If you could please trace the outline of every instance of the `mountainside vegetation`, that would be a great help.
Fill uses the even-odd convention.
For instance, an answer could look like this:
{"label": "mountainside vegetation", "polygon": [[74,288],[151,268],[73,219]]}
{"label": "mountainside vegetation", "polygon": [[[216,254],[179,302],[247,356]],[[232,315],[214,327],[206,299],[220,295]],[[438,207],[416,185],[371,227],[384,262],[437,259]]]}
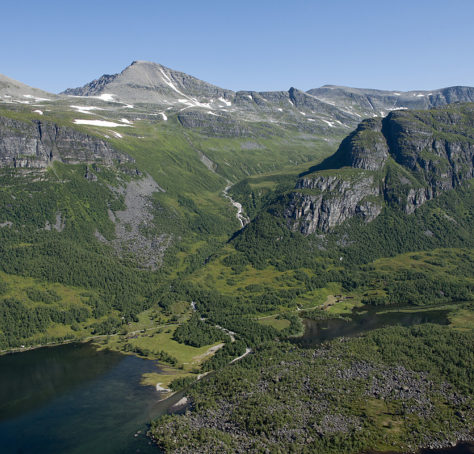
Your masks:
{"label": "mountainside vegetation", "polygon": [[[293,88],[285,92],[231,92],[159,65],[136,62],[117,75],[101,77],[82,88],[45,100],[34,89],[24,103],[21,85],[7,84],[13,93],[0,104],[0,349],[5,352],[61,342],[91,339],[100,347],[156,359],[169,367],[162,374],[147,374],[143,383],[183,390],[190,399],[186,413],[164,417],[153,423],[150,434],[166,452],[361,452],[365,450],[412,450],[472,439],[474,252],[474,108],[472,102],[473,91],[468,87],[453,87],[422,96],[327,86],[305,93]],[[385,314],[437,310],[445,315],[439,325],[392,326],[306,348],[296,340],[305,330],[304,320],[353,322],[363,313]]]}

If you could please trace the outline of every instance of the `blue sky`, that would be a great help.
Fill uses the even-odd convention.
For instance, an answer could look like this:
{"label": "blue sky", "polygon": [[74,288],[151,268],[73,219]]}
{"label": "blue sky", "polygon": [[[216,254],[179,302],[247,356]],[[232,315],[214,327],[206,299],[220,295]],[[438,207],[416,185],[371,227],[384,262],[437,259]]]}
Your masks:
{"label": "blue sky", "polygon": [[292,86],[305,90],[327,84],[402,90],[439,88],[452,85],[474,85],[474,0],[413,0],[409,1],[335,0],[320,1],[214,0],[175,1],[70,0],[2,0],[0,11],[2,17],[0,29],[0,72],[30,85],[54,92],[81,85],[103,74],[119,72],[134,60],[154,61],[228,89],[285,90]]}

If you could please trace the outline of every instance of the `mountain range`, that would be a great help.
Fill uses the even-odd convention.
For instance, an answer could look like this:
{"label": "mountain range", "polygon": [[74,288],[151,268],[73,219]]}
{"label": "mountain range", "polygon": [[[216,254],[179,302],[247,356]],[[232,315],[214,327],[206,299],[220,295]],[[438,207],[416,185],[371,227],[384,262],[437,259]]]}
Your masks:
{"label": "mountain range", "polygon": [[82,87],[68,89],[59,95],[52,95],[0,76],[0,98],[2,102],[33,104],[46,99],[63,101],[73,96],[78,97],[74,104],[87,104],[85,112],[96,117],[106,116],[107,112],[97,110],[104,108],[102,102],[108,103],[108,109],[125,105],[134,111],[156,116],[164,121],[171,115],[175,115],[182,126],[189,128],[201,128],[218,135],[261,135],[262,131],[256,130],[254,123],[275,126],[285,129],[291,128],[321,135],[344,134],[357,125],[362,118],[384,116],[390,111],[408,109],[425,109],[457,102],[474,102],[474,88],[457,86],[427,91],[420,90],[405,92],[350,88],[328,85],[305,92],[292,87],[286,91],[272,91],[264,92],[227,90],[213,85],[181,72],[175,71],[159,64],[142,61],[135,61],[119,74],[104,75]]}
{"label": "mountain range", "polygon": [[[58,95],[47,93],[0,75],[0,166],[26,169],[25,179],[46,178],[45,171],[55,162],[71,165],[87,165],[84,173],[89,181],[100,182],[100,165],[115,169],[118,189],[115,196],[124,197],[126,214],[109,213],[117,239],[105,238],[102,227],[96,226],[95,237],[122,254],[127,251],[137,258],[137,245],[144,245],[140,260],[153,267],[159,264],[166,250],[180,238],[203,230],[212,236],[220,230],[230,232],[237,227],[235,216],[229,216],[230,205],[218,195],[226,185],[234,184],[231,192],[240,205],[252,219],[274,197],[277,181],[283,181],[286,189],[283,215],[290,229],[307,234],[330,230],[355,216],[369,221],[376,218],[387,203],[397,201],[404,212],[410,213],[430,199],[472,177],[472,110],[469,104],[451,109],[447,106],[474,101],[474,87],[450,87],[436,90],[401,92],[341,87],[329,85],[304,92],[291,87],[288,91],[263,92],[226,90],[155,63],[136,61],[118,74],[104,75],[80,88],[71,88]],[[262,174],[268,174],[256,192],[249,187],[243,192],[238,189]],[[64,213],[58,208],[44,223],[54,225],[58,216],[64,220]],[[189,225],[181,232],[175,228],[175,219],[187,217]],[[145,202],[154,193],[155,207],[163,213],[159,222],[153,208]],[[131,175],[147,178],[148,184],[125,182]],[[150,219],[154,222],[153,233],[143,234],[146,224]],[[120,225],[120,216],[129,220],[127,230]],[[135,228],[130,222],[133,211]]]}
{"label": "mountain range", "polygon": [[[474,88],[457,86],[427,91],[398,92],[327,85],[316,89],[260,92],[226,90],[155,63],[136,61],[118,74],[102,76],[84,86],[53,95],[0,75],[0,348],[4,353],[52,343],[90,339],[105,348],[132,353],[167,364],[171,368],[142,378],[161,392],[184,389],[194,404],[182,414],[162,417],[150,429],[155,441],[167,452],[269,452],[304,452],[363,452],[396,449],[403,452],[430,445],[442,447],[472,436],[472,354],[474,213]],[[363,329],[374,329],[382,305],[385,319],[422,323],[434,304],[441,326],[381,328],[355,339],[341,338],[312,350],[299,347],[294,337],[304,332],[301,318],[334,322],[344,334],[349,319],[368,320]]]}

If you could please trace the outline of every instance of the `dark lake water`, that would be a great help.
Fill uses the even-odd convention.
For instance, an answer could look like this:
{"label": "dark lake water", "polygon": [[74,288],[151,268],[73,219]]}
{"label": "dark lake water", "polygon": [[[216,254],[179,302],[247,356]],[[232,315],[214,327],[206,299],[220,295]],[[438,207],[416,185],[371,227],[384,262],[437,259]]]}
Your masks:
{"label": "dark lake water", "polygon": [[[167,412],[168,408],[182,396],[177,395],[164,402],[159,402],[160,396],[153,387],[139,385],[142,374],[148,372],[159,372],[156,362],[108,351],[98,351],[90,344],[69,344],[60,346],[1,356],[0,361],[0,454],[126,454],[139,452],[148,454],[161,452],[144,436],[149,421]],[[326,340],[341,336],[353,336],[369,330],[384,326],[398,324],[406,326],[428,322],[448,324],[447,311],[437,310],[414,312],[393,312],[382,314],[373,309],[362,313],[354,313],[353,320],[345,321],[340,319],[320,321],[305,320],[305,335],[294,341],[304,346],[312,346]],[[465,448],[456,448],[450,451],[423,451],[429,453],[472,454],[472,444]]]}
{"label": "dark lake water", "polygon": [[[143,453],[159,453],[158,448],[149,445],[149,440],[145,438],[146,425],[151,419],[165,412],[169,403],[158,403],[160,396],[153,387],[140,385],[141,375],[146,372],[158,372],[157,363],[108,351],[97,351],[89,344],[70,344],[7,355],[0,357],[0,453],[5,454],[14,453],[23,454],[32,453],[65,454],[74,453],[107,454],[134,453],[138,450]],[[141,434],[134,436],[141,429]]]}
{"label": "dark lake water", "polygon": [[294,340],[294,342],[307,347],[314,346],[324,341],[333,339],[340,336],[350,337],[381,327],[394,325],[409,326],[426,323],[435,323],[445,325],[449,323],[447,316],[449,311],[447,310],[404,311],[403,309],[383,313],[381,309],[363,307],[363,311],[354,311],[351,320],[336,319],[322,320],[304,320],[305,331],[303,336]]}

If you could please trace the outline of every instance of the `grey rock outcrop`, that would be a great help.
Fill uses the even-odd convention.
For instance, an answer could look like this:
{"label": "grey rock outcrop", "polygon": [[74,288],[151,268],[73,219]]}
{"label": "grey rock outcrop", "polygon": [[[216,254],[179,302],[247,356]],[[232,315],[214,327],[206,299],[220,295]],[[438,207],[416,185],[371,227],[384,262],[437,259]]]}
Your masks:
{"label": "grey rock outcrop", "polygon": [[402,92],[375,90],[333,86],[326,86],[304,92],[293,87],[286,91],[232,91],[214,85],[156,63],[141,61],[135,61],[119,74],[106,74],[79,88],[68,89],[61,94],[88,97],[101,97],[101,102],[127,103],[136,109],[138,105],[146,111],[154,111],[159,106],[160,114],[170,118],[175,115],[183,127],[199,129],[205,135],[225,137],[254,136],[265,136],[267,129],[276,128],[300,132],[320,137],[334,137],[338,140],[364,118],[385,116],[390,111],[402,109],[426,109],[455,102],[470,102],[474,100],[474,87],[451,87],[439,90]]}
{"label": "grey rock outcrop", "polygon": [[285,206],[284,215],[290,228],[308,235],[317,231],[325,232],[356,215],[368,222],[376,218],[386,203],[397,207],[409,215],[421,205],[446,191],[462,185],[465,181],[474,177],[474,104],[469,103],[423,111],[407,112],[393,112],[383,119],[364,120],[354,132],[344,139],[336,153],[325,161],[312,173],[305,176],[298,181]]}
{"label": "grey rock outcrop", "polygon": [[214,114],[211,112],[205,112],[197,110],[187,110],[178,114],[177,118],[179,122],[183,127],[191,129],[199,129],[208,134],[213,136],[232,137],[249,137],[253,136],[252,129],[246,124],[231,117],[231,115],[224,113]]}
{"label": "grey rock outcrop", "polygon": [[343,159],[347,159],[347,164],[354,168],[358,168],[368,170],[377,170],[382,168],[389,156],[389,149],[385,138],[382,132],[382,121],[379,118],[364,120],[353,133],[348,136],[341,144],[338,153],[343,155]]}
{"label": "grey rock outcrop", "polygon": [[365,173],[354,179],[346,179],[337,175],[331,176],[321,176],[314,178],[304,178],[297,183],[297,189],[304,189],[319,190],[320,194],[306,194],[297,190],[291,193],[289,202],[286,206],[284,214],[293,230],[297,230],[306,235],[321,231],[326,232],[337,225],[354,216],[360,216],[367,222],[377,218],[383,206],[383,200],[380,196],[380,190],[374,176]]}
{"label": "grey rock outcrop", "polygon": [[71,128],[59,126],[53,123],[38,121],[20,121],[6,117],[0,117],[0,167],[23,167],[44,168],[48,166],[50,162],[57,160],[67,163],[102,163],[108,165],[118,162],[133,162],[132,157],[117,151],[105,141],[81,132]]}
{"label": "grey rock outcrop", "polygon": [[109,210],[109,217],[115,225],[115,238],[108,242],[100,232],[96,231],[96,236],[100,241],[110,244],[120,256],[133,255],[142,267],[156,270],[161,264],[166,249],[171,245],[172,235],[157,231],[154,225],[154,207],[151,197],[154,192],[165,192],[154,180],[151,176],[146,175],[139,179],[135,179],[114,190],[124,198],[125,210],[113,212]]}
{"label": "grey rock outcrop", "polygon": [[434,196],[443,191],[454,188],[467,179],[474,177],[474,104],[467,104],[456,108],[436,109],[428,112],[398,113],[392,113],[384,119],[382,131],[390,148],[390,153],[396,162],[413,172],[422,183],[430,188]]}

